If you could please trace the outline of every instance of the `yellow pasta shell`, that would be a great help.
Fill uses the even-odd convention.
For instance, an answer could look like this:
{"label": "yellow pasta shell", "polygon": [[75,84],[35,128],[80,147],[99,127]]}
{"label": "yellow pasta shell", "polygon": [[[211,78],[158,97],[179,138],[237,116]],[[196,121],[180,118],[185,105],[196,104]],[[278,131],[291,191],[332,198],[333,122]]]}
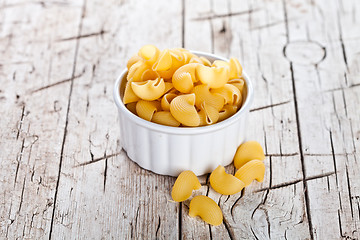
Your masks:
{"label": "yellow pasta shell", "polygon": [[186,64],[185,54],[181,51],[177,49],[172,49],[171,48],[170,53],[172,57],[172,67],[175,71],[180,67]]}
{"label": "yellow pasta shell", "polygon": [[[130,82],[134,82],[143,81],[144,75],[150,74],[146,72],[149,72],[147,71],[151,70],[149,66],[142,61],[138,61],[130,67],[127,77],[127,80]],[[150,73],[157,76],[157,73]]]}
{"label": "yellow pasta shell", "polygon": [[224,107],[220,110],[219,115],[219,120],[218,120],[219,122],[230,117],[231,116],[235,114],[238,108],[236,105],[232,105],[226,104],[228,105],[224,105]]}
{"label": "yellow pasta shell", "polygon": [[196,66],[199,64],[194,63],[191,63],[184,65],[175,71],[175,72],[172,78],[172,81],[174,88],[183,93],[189,93],[192,89],[194,84],[193,83],[197,81],[195,76],[195,72]]}
{"label": "yellow pasta shell", "polygon": [[216,226],[221,225],[223,221],[223,216],[222,212],[220,208],[215,201],[208,197],[207,196],[199,195],[200,196],[196,196],[191,200],[189,208],[189,216],[192,217],[200,216],[203,220],[209,224]]}
{"label": "yellow pasta shell", "polygon": [[152,45],[145,45],[139,50],[138,55],[144,60],[147,65],[152,66],[157,60],[160,53],[160,50],[156,47]]}
{"label": "yellow pasta shell", "polygon": [[160,105],[159,102],[155,101],[153,101],[139,100],[136,105],[136,112],[138,116],[148,121],[151,121],[153,117],[154,113],[160,109]]}
{"label": "yellow pasta shell", "polygon": [[196,99],[195,103],[197,108],[200,109],[203,102],[206,102],[206,104],[212,106],[219,111],[219,110],[223,108],[225,102],[223,97],[218,95],[212,94],[210,91],[209,86],[204,84],[201,84],[194,87],[192,92],[196,95]]}
{"label": "yellow pasta shell", "polygon": [[265,158],[264,152],[260,144],[256,141],[247,141],[239,146],[235,154],[234,159],[234,166],[238,169],[245,164],[251,160],[256,159],[260,160],[264,160]]}
{"label": "yellow pasta shell", "polygon": [[127,66],[128,71],[134,63],[135,64],[137,62],[142,60],[142,58],[137,54],[133,55],[129,60],[128,59]]}
{"label": "yellow pasta shell", "polygon": [[223,67],[209,67],[202,65],[198,65],[196,68],[196,75],[197,79],[201,81],[204,84],[208,84],[210,88],[218,88],[222,87],[226,84],[229,79],[229,68]]}
{"label": "yellow pasta shell", "polygon": [[162,51],[156,63],[154,64],[153,69],[156,71],[165,71],[169,69],[171,67],[172,63],[172,58],[170,53],[168,49],[166,49]]}
{"label": "yellow pasta shell", "polygon": [[215,60],[211,66],[214,67],[226,67],[230,69],[230,64],[228,62],[221,60]]}
{"label": "yellow pasta shell", "polygon": [[124,92],[123,101],[124,104],[127,104],[133,102],[137,102],[140,98],[136,95],[132,89],[131,84],[130,82],[127,82],[126,85]]}
{"label": "yellow pasta shell", "polygon": [[195,190],[200,189],[201,185],[198,179],[195,174],[191,171],[187,170],[180,173],[175,182],[173,186],[171,194],[174,201],[179,202],[185,201],[187,199],[191,196],[193,190]]}
{"label": "yellow pasta shell", "polygon": [[170,111],[174,118],[181,123],[186,126],[198,126],[200,123],[200,118],[194,105],[195,103],[195,94],[184,94],[186,95],[181,95],[176,97],[171,101],[170,106]]}
{"label": "yellow pasta shell", "polygon": [[241,94],[238,88],[230,84],[225,84],[223,87],[214,89],[211,90],[211,93],[216,94],[217,94],[223,97],[225,101],[225,104],[238,105],[238,104],[242,98],[241,95]]}
{"label": "yellow pasta shell", "polygon": [[158,78],[159,78],[159,74],[151,69],[150,68],[145,70],[144,70],[141,76],[140,81],[152,80]]}
{"label": "yellow pasta shell", "polygon": [[158,78],[154,80],[149,80],[141,82],[131,82],[131,85],[132,89],[137,96],[142,99],[150,101],[155,100],[161,97],[165,92],[165,84],[163,79],[162,78]]}
{"label": "yellow pasta shell", "polygon": [[238,60],[239,59],[234,58],[230,58],[229,64],[230,66],[230,79],[236,79],[241,77],[242,75],[242,67]]}
{"label": "yellow pasta shell", "polygon": [[244,80],[242,79],[232,79],[228,81],[228,84],[231,84],[238,88],[241,93],[243,92],[244,84]]}
{"label": "yellow pasta shell", "polygon": [[164,125],[176,127],[180,126],[180,122],[179,122],[174,118],[170,112],[166,111],[158,111],[160,112],[155,112],[152,118],[152,122],[153,122]]}
{"label": "yellow pasta shell", "polygon": [[175,48],[175,50],[178,50],[182,52],[184,56],[184,64],[188,64],[190,61],[195,55],[191,53],[191,52],[186,49],[182,48]]}
{"label": "yellow pasta shell", "polygon": [[172,93],[168,93],[164,95],[161,100],[161,106],[164,111],[170,111],[170,102],[178,95],[173,93]]}
{"label": "yellow pasta shell", "polygon": [[201,126],[205,125],[209,125],[213,124],[217,122],[219,118],[219,111],[210,105],[206,104],[206,102],[203,102],[202,106],[201,104],[201,109],[199,113],[200,120],[200,124]]}
{"label": "yellow pasta shell", "polygon": [[245,186],[248,186],[253,180],[257,180],[258,182],[262,182],[264,178],[265,170],[265,166],[263,162],[259,160],[255,159],[257,160],[252,160],[243,165],[240,169],[239,168],[235,174],[235,177],[239,179],[245,183]]}
{"label": "yellow pasta shell", "polygon": [[245,187],[245,183],[240,180],[234,176],[225,172],[225,168],[220,165],[211,173],[210,178],[210,184],[213,189],[217,192],[224,195],[230,195],[235,194],[239,192]]}

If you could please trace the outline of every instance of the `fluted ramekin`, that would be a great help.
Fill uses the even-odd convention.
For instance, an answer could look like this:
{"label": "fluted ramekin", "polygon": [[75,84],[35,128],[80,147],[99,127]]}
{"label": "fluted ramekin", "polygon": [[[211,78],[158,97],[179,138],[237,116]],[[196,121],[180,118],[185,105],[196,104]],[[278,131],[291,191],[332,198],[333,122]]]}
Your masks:
{"label": "fluted ramekin", "polygon": [[[198,176],[211,172],[219,165],[225,166],[231,163],[238,146],[245,140],[246,126],[246,122],[253,96],[253,87],[250,79],[244,71],[243,75],[245,82],[245,91],[242,108],[229,118],[213,125],[198,127],[173,127],[162,125],[147,121],[135,115],[126,108],[122,101],[126,78],[127,70],[125,69],[116,80],[113,93],[115,102],[119,112],[120,128],[121,133],[120,138],[122,146],[131,160],[135,162],[140,166],[159,174],[165,175],[176,176],[184,170],[191,170]],[[192,51],[196,55],[205,57],[211,61],[218,59],[227,61],[227,59],[211,54]]]}

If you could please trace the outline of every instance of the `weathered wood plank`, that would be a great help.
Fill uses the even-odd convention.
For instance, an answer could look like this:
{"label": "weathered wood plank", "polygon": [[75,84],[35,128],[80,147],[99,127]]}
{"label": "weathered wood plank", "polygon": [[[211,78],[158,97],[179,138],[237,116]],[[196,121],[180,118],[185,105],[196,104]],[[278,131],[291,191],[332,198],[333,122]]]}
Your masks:
{"label": "weathered wood plank", "polygon": [[[308,178],[313,175],[322,175],[333,172],[336,174],[307,181],[308,195],[312,232],[315,239],[344,238],[351,238],[355,239],[359,237],[359,222],[356,196],[360,195],[358,189],[352,186],[360,186],[359,178],[354,177],[359,170],[356,160],[359,156],[355,143],[359,141],[354,137],[353,132],[359,131],[359,110],[352,108],[352,104],[359,105],[358,89],[349,86],[348,76],[359,75],[359,64],[356,58],[357,47],[352,46],[351,51],[346,50],[348,40],[343,36],[345,32],[354,36],[360,36],[359,28],[353,27],[360,22],[351,14],[359,7],[358,2],[350,1],[344,6],[341,1],[317,1],[313,3],[304,3],[299,1],[289,2],[283,1],[287,19],[297,19],[288,22],[288,43],[286,52],[293,74],[293,80],[297,103],[297,115],[301,130],[300,137],[304,161],[305,176]],[[296,49],[290,46],[302,43],[302,52],[305,58],[298,54],[290,56]],[[327,225],[334,226],[330,229],[324,229],[324,221]],[[346,102],[347,97],[352,98]],[[342,21],[347,22],[344,26]],[[349,107],[353,111],[348,111]]]}
{"label": "weathered wood plank", "polygon": [[[193,221],[184,216],[183,230],[189,238],[197,234],[217,238],[231,238],[235,239],[252,238],[267,239],[294,236],[305,238],[309,237],[302,183],[302,174],[298,140],[296,136],[296,123],[294,107],[292,103],[292,84],[286,76],[290,76],[290,72],[285,58],[280,58],[286,40],[283,20],[273,9],[282,9],[281,3],[268,3],[264,7],[261,1],[255,2],[241,3],[234,1],[229,2],[219,1],[204,1],[201,8],[192,8],[193,3],[186,2],[186,10],[185,41],[185,47],[198,50],[212,51],[217,54],[228,57],[233,56],[238,57],[254,82],[256,95],[251,113],[249,117],[248,139],[255,139],[262,143],[268,156],[265,162],[267,166],[266,180],[262,184],[256,183],[246,189],[243,193],[228,197],[219,195],[211,189],[205,192],[219,204],[223,210],[225,220],[223,226],[217,227],[212,227],[201,224],[194,227]],[[201,44],[191,39],[200,28],[202,32],[202,39]],[[228,166],[227,171],[234,173],[233,166]],[[282,24],[272,26],[272,22],[282,21]],[[277,204],[275,199],[280,199],[286,203]],[[294,224],[297,224],[296,231],[292,230]],[[187,214],[186,207],[183,214]],[[273,185],[277,188],[272,190]],[[284,171],[290,173],[285,175]]]}
{"label": "weathered wood plank", "polygon": [[59,181],[52,236],[62,238],[100,238],[133,239],[178,238],[178,204],[171,201],[170,191],[175,178],[157,175],[142,169],[127,158],[118,140],[120,132],[116,107],[113,102],[112,89],[115,79],[126,65],[126,61],[144,44],[154,44],[160,48],[181,46],[181,0],[175,3],[152,1],[133,2],[127,1],[87,1],[84,12],[79,36],[87,36],[93,33],[104,33],[80,38],[75,35],[73,41],[78,41],[79,47],[75,69],[76,75],[84,74],[73,82],[69,108],[67,131],[64,148],[64,154]]}
{"label": "weathered wood plank", "polygon": [[0,49],[2,53],[0,57],[1,87],[0,96],[1,100],[0,115],[0,123],[1,127],[0,138],[0,236],[8,239],[23,238],[39,239],[48,237],[50,228],[58,166],[65,118],[69,82],[65,81],[50,88],[45,91],[33,92],[38,88],[50,85],[71,77],[75,49],[75,45],[69,42],[56,42],[60,34],[65,37],[77,31],[74,27],[80,18],[80,8],[76,2],[69,4],[42,4],[38,2],[3,3],[0,9],[1,15]]}

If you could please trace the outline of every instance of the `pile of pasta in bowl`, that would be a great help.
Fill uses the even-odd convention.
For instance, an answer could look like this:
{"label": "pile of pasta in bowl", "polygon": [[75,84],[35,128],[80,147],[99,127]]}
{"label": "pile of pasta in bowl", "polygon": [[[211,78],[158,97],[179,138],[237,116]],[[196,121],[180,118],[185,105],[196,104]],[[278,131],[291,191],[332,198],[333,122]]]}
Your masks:
{"label": "pile of pasta in bowl", "polygon": [[144,119],[159,124],[176,127],[194,127],[210,125],[224,120],[235,114],[241,107],[243,98],[244,82],[242,75],[242,66],[236,58],[232,58],[228,61],[216,60],[212,62],[185,49],[179,48],[160,50],[156,47],[152,45],[144,45],[127,63],[128,73],[126,77],[126,84],[122,101],[131,112]]}

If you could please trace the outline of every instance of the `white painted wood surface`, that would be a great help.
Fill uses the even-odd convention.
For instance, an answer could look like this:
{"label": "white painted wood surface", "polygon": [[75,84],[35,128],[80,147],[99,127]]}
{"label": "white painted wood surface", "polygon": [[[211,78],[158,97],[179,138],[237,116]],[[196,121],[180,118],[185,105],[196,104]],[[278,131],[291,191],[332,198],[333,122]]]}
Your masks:
{"label": "white painted wood surface", "polygon": [[[130,1],[126,0],[96,1],[84,0],[64,1],[0,0],[0,239],[207,239],[360,239],[360,2],[356,0],[265,0],[226,0]],[[255,97],[249,120],[248,138],[260,141],[266,152],[266,175],[263,183],[254,183],[239,194],[224,197],[209,188],[208,176],[199,177],[203,185],[195,194],[206,194],[218,202],[224,213],[224,224],[218,227],[209,226],[200,220],[188,217],[188,201],[181,204],[171,202],[170,191],[175,178],[157,175],[140,168],[126,157],[118,140],[121,133],[118,124],[116,109],[112,99],[112,88],[115,79],[124,67],[127,59],[143,45],[151,43],[161,48],[179,47],[215,53],[226,57],[237,56],[255,84]],[[229,166],[227,170],[233,173],[235,167]]]}

